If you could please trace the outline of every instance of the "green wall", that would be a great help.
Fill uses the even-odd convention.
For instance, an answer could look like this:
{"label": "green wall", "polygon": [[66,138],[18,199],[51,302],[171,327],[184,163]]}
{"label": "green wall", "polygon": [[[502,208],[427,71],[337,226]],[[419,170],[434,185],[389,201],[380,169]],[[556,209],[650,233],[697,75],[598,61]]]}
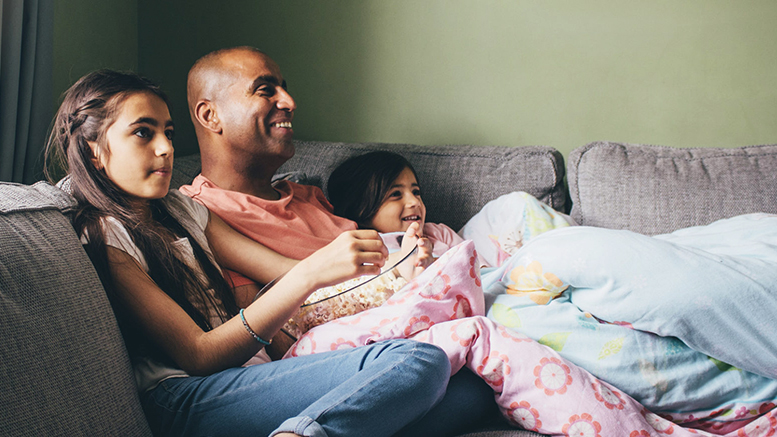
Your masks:
{"label": "green wall", "polygon": [[[654,0],[649,2],[590,0],[430,0],[266,1],[138,0],[99,7],[113,10],[107,29],[121,36],[96,50],[96,58],[83,60],[94,64],[129,63],[135,53],[138,70],[161,83],[171,96],[173,115],[178,125],[177,152],[183,156],[197,151],[185,103],[185,75],[194,60],[213,49],[237,45],[254,45],[269,53],[280,65],[298,105],[295,124],[296,138],[336,141],[371,141],[425,144],[548,145],[567,152],[590,141],[603,140],[646,143],[683,147],[728,147],[777,142],[777,2],[770,0],[733,2],[726,0]],[[135,2],[136,30],[119,31],[125,15]],[[107,56],[108,44],[122,47],[115,60]],[[71,45],[96,44],[90,37]],[[104,2],[82,0],[75,3],[100,5]]]}
{"label": "green wall", "polygon": [[91,71],[101,68],[109,68],[123,70],[137,70],[138,62],[138,0],[113,0],[109,1],[89,0],[56,0],[54,4],[54,63],[53,73],[54,106],[58,107],[61,94],[81,76]]}

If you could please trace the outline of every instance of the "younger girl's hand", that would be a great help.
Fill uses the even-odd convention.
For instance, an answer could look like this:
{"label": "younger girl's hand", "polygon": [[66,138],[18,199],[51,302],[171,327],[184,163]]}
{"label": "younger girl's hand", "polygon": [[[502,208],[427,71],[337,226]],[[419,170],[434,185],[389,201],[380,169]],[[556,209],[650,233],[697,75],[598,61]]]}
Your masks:
{"label": "younger girl's hand", "polygon": [[384,264],[388,255],[388,251],[378,233],[373,230],[357,230],[344,232],[329,244],[301,261],[290,273],[296,275],[305,275],[312,288],[311,292],[316,289],[337,284],[344,281],[358,276],[379,274],[381,268]]}
{"label": "younger girl's hand", "polygon": [[409,281],[413,279],[434,261],[433,254],[433,243],[427,238],[422,236],[422,232],[418,223],[412,223],[405,233],[402,240],[400,252],[405,255],[417,247],[418,249],[415,255],[398,266],[398,270],[403,277]]}
{"label": "younger girl's hand", "polygon": [[418,251],[415,258],[415,266],[419,273],[428,267],[435,259],[433,256],[433,243],[429,239],[425,237],[419,238],[417,243]]}

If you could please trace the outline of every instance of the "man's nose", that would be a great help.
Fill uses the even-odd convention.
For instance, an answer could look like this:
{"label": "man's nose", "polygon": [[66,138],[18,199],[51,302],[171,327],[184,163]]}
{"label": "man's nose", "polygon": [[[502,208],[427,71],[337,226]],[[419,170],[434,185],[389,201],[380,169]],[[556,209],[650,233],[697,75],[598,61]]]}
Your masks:
{"label": "man's nose", "polygon": [[283,110],[287,111],[292,112],[296,109],[296,105],[294,100],[288,92],[288,91],[280,87],[279,86],[279,90],[277,94],[278,99],[276,103],[277,108]]}

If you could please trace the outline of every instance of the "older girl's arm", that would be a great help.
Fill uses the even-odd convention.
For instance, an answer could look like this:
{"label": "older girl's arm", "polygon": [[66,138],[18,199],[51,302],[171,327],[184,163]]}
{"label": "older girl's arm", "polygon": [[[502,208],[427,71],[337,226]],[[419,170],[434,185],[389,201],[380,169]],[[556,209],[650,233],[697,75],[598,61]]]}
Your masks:
{"label": "older girl's arm", "polygon": [[[205,375],[241,365],[263,347],[249,334],[238,315],[211,331],[203,331],[182,308],[160,289],[131,256],[118,249],[108,247],[108,258],[120,302],[128,309],[145,333],[185,371],[192,375]],[[258,300],[246,308],[244,315],[250,328],[263,339],[270,339],[297,310],[311,292],[319,288],[335,284],[360,275],[378,273],[386,256],[386,249],[375,231],[353,231],[342,235],[333,242],[299,263],[281,280]],[[236,246],[230,250],[240,250]]]}

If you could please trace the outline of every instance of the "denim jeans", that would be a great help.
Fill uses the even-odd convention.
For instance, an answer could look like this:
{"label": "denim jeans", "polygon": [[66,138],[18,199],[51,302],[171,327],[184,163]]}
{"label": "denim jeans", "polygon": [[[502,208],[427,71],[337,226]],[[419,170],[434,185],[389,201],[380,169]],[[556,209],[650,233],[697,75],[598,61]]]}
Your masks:
{"label": "denim jeans", "polygon": [[481,378],[473,373],[468,368],[463,368],[450,378],[445,396],[436,406],[418,421],[407,426],[395,436],[398,437],[452,437],[474,431],[485,424],[496,423],[503,421],[496,402],[494,390]]}
{"label": "denim jeans", "polygon": [[445,394],[451,367],[444,352],[435,346],[409,340],[392,340],[363,347],[288,359],[254,366],[229,369],[206,377],[187,377],[167,379],[141,397],[152,430],[158,435],[181,436],[264,436],[286,431],[305,436],[391,436],[426,414]]}

